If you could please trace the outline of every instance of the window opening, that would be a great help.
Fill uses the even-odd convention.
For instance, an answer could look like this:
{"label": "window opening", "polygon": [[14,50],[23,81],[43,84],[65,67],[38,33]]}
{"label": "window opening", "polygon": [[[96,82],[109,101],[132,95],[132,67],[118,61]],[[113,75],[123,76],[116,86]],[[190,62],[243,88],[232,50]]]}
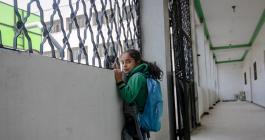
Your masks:
{"label": "window opening", "polygon": [[257,80],[257,66],[255,61],[253,65],[254,71],[254,80]]}

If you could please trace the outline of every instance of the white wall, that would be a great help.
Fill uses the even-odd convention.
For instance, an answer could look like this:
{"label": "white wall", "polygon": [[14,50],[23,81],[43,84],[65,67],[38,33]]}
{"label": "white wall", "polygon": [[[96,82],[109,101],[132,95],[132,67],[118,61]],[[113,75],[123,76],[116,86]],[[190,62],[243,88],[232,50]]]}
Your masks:
{"label": "white wall", "polygon": [[209,111],[209,98],[208,89],[207,74],[206,55],[207,57],[206,53],[205,48],[206,50],[205,43],[205,39],[203,27],[203,24],[196,24],[196,37],[197,53],[199,54],[198,59],[198,85],[197,89],[198,91],[199,109],[199,116],[200,116],[204,113]]}
{"label": "white wall", "polygon": [[243,79],[241,75],[241,72],[243,64],[241,63],[236,62],[234,63],[230,63],[218,64],[218,70],[219,88],[219,95],[221,100],[230,100],[234,99],[234,95],[239,93],[241,91],[242,87]]}
{"label": "white wall", "polygon": [[[265,41],[264,36],[265,38],[265,26],[263,25],[256,39],[248,53],[248,54],[244,62],[243,70],[241,70],[241,76],[243,79],[244,73],[245,71],[247,75],[247,85],[245,85],[244,84],[243,89],[246,93],[246,96],[248,101],[251,101],[251,88],[250,88],[252,85],[252,94],[253,102],[260,105],[265,106],[265,93],[264,95],[265,87]],[[254,80],[254,74],[253,63],[256,62],[257,68],[257,80]],[[250,74],[249,70],[250,72],[251,70],[251,75]]]}
{"label": "white wall", "polygon": [[[39,93],[34,96],[32,105],[37,106],[32,112],[37,114],[36,120],[41,120],[41,123],[29,120],[24,123],[33,123],[34,126],[27,127],[23,124],[17,124],[15,130],[4,127],[0,127],[5,137],[4,139],[13,133],[18,133],[16,137],[26,136],[26,140],[41,139],[54,139],[58,140],[63,139],[111,139],[115,140],[120,139],[121,117],[121,107],[117,95],[112,71],[74,64],[53,59],[36,56],[33,58],[24,54],[19,57],[15,54],[10,53],[12,56],[5,55],[6,51],[2,54],[0,66],[7,67],[1,71],[1,79],[5,79],[9,77],[3,76],[8,69],[20,69],[19,74],[14,74],[22,78],[14,80],[18,83],[24,81],[28,84],[16,87],[16,96],[22,90],[21,96],[26,100],[34,93],[29,92],[33,83],[34,91]],[[164,102],[164,111],[162,124],[162,128],[160,132],[151,134],[151,139],[170,139],[170,124],[168,106],[168,80],[171,73],[169,41],[168,1],[154,0],[142,1],[140,5],[144,7],[141,12],[143,45],[144,59],[151,61],[156,61],[164,72],[164,77],[162,81],[162,86]],[[66,137],[68,133],[64,135],[60,127],[69,122],[73,127],[65,129],[70,132],[75,131],[71,136]],[[26,116],[30,116],[32,110],[27,103],[23,108],[25,111]],[[4,123],[8,118],[8,116],[1,116],[0,121],[5,126],[9,127],[10,123]],[[0,112],[8,112],[9,104],[3,101],[4,108]],[[6,92],[12,91],[1,80],[1,86],[5,87]],[[94,108],[88,108],[88,112],[96,112],[93,116],[86,112],[88,104]],[[5,94],[0,100],[13,99]],[[76,112],[85,112],[84,115],[70,115]],[[24,73],[34,68],[34,73],[29,73],[24,76]],[[22,60],[13,64],[11,59],[15,59]],[[39,115],[41,108],[44,108],[45,112]],[[22,127],[26,127],[25,132],[20,133]],[[111,133],[107,132],[108,127],[112,127]],[[85,121],[87,120],[94,122],[89,125]],[[58,98],[66,94],[67,91],[67,96],[62,99]],[[46,107],[45,100],[51,100]],[[19,123],[22,121],[15,117],[15,121]],[[116,119],[108,124],[107,121],[115,118]],[[72,92],[81,91],[72,96]],[[48,123],[44,123],[46,117],[48,117]],[[60,34],[53,34],[57,39]],[[9,68],[6,66],[10,63],[13,65]],[[76,107],[81,107],[81,110],[76,110]],[[41,105],[34,105],[40,101]],[[14,105],[17,112],[18,105]],[[46,78],[37,81],[44,76]],[[43,124],[46,128],[40,128]],[[158,17],[164,20],[157,20]],[[97,90],[103,93],[96,93]],[[76,35],[76,31],[71,34]],[[15,81],[9,81],[10,84]],[[109,125],[103,128],[103,125]],[[73,41],[76,36],[72,37]],[[88,91],[92,92],[87,95]],[[51,83],[47,82],[51,79]],[[61,91],[58,87],[62,87]],[[59,112],[62,108],[63,112]],[[95,132],[93,127],[96,127]],[[171,131],[176,132],[173,129]]]}
{"label": "white wall", "polygon": [[122,106],[116,91],[116,86],[114,80],[113,72],[109,70],[83,65],[76,64],[46,57],[23,53],[16,52],[0,49],[0,126],[0,139],[3,140],[91,140],[116,140],[120,139],[121,130],[123,121],[122,116]]}
{"label": "white wall", "polygon": [[170,126],[173,121],[172,120],[172,113],[169,109],[170,105],[172,105],[168,101],[169,96],[173,94],[169,89],[170,81],[172,74],[171,70],[170,51],[169,29],[168,6],[168,0],[163,1],[159,0],[146,0],[140,1],[141,9],[141,24],[142,34],[143,56],[145,60],[152,62],[156,62],[157,65],[163,70],[164,74],[162,79],[161,84],[163,95],[164,105],[162,122],[163,122],[161,130],[157,133],[151,133],[151,140],[159,140],[163,139],[167,140],[172,139],[176,139],[172,136],[174,132],[175,134],[175,130]]}
{"label": "white wall", "polygon": [[[192,40],[192,44],[193,62],[193,67],[194,81],[195,97],[196,115],[196,123],[200,123],[200,115],[201,117],[200,110],[200,102],[199,83],[199,71],[198,58],[197,53],[198,55],[198,50],[196,40],[197,40],[196,31],[196,25],[199,24],[199,20],[196,14],[196,12],[194,8],[191,8],[191,28]],[[191,1],[191,7],[194,7],[194,1]],[[202,101],[201,103],[203,103]]]}

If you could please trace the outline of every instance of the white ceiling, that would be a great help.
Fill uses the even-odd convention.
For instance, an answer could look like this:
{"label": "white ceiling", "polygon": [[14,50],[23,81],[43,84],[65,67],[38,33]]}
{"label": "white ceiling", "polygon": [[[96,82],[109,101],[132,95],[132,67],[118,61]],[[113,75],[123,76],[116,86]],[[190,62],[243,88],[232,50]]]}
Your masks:
{"label": "white ceiling", "polygon": [[[200,0],[202,9],[204,14],[205,22],[206,22],[210,37],[213,47],[235,45],[244,44],[248,44],[250,41],[252,36],[265,8],[265,0]],[[247,48],[232,49],[216,50],[215,53],[217,57],[217,61],[220,61],[240,59],[243,55],[246,49]],[[235,5],[236,7],[234,13],[232,6]]]}
{"label": "white ceiling", "polygon": [[248,48],[242,48],[238,49],[239,48],[235,49],[231,49],[217,50],[215,52],[216,59],[219,61],[222,60],[222,61],[235,60],[240,60],[245,52]]}

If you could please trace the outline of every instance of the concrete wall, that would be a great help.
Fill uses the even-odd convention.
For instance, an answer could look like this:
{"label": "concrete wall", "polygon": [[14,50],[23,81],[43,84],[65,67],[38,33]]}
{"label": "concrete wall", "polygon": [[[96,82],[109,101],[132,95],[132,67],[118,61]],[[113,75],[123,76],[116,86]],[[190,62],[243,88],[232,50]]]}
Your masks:
{"label": "concrete wall", "polygon": [[204,112],[208,112],[209,108],[208,105],[207,105],[203,102],[206,100],[207,102],[208,99],[206,94],[201,87],[198,86],[197,88],[198,92],[198,101],[199,105],[198,103],[199,108],[198,113],[199,111],[199,119],[203,114]]}
{"label": "concrete wall", "polygon": [[[1,92],[6,92],[0,96],[0,112],[8,115],[1,115],[0,120],[1,139],[12,139],[31,140],[54,139],[58,140],[65,139],[97,139],[104,140],[102,139],[115,140],[120,139],[120,134],[122,122],[121,102],[117,96],[113,73],[112,71],[81,65],[75,64],[54,59],[11,52],[1,50],[0,59],[1,57],[0,67],[1,80],[0,82]],[[151,134],[151,138],[159,140],[164,139],[176,139],[169,135],[175,133],[175,129],[170,129],[170,119],[176,119],[170,118],[168,106],[171,104],[167,102],[170,89],[168,86],[172,75],[171,68],[169,41],[168,1],[154,0],[141,1],[141,14],[143,46],[144,59],[157,63],[165,73],[161,83],[163,92],[164,104],[164,111],[162,123],[162,128],[160,132]],[[24,114],[23,118],[18,118],[19,114]],[[9,102],[15,102],[14,105]],[[8,74],[11,69],[12,73]],[[14,91],[12,86],[14,84]]]}
{"label": "concrete wall", "polygon": [[223,100],[230,100],[234,99],[234,95],[239,93],[242,89],[242,87],[243,79],[241,75],[242,65],[243,67],[242,63],[238,63],[238,62],[236,63],[231,63],[219,64],[218,67],[218,71],[219,87],[219,91],[220,99]]}
{"label": "concrete wall", "polygon": [[[248,101],[252,101],[257,104],[264,106],[265,106],[265,93],[264,95],[265,87],[265,42],[264,38],[265,34],[265,26],[263,25],[256,39],[248,53],[246,58],[244,62],[243,71],[242,69],[240,75],[243,79],[244,73],[245,71],[247,75],[247,82],[246,86],[242,81],[243,86],[243,90],[246,92],[246,96]],[[253,63],[256,62],[257,68],[257,80],[254,80],[254,72]]]}
{"label": "concrete wall", "polygon": [[89,66],[75,64],[37,55],[16,52],[0,49],[0,126],[0,139],[3,140],[91,140],[116,140],[120,139],[121,130],[123,121],[121,103],[117,94],[115,85],[113,72],[111,70],[101,69]]}
{"label": "concrete wall", "polygon": [[168,6],[168,0],[160,1],[162,0],[143,0],[145,1],[140,1],[141,9],[142,40],[143,48],[143,55],[144,59],[150,62],[155,62],[161,68],[164,73],[163,78],[161,84],[163,94],[164,104],[163,102],[164,107],[163,111],[162,126],[161,130],[157,133],[151,133],[151,140],[159,140],[163,139],[167,140],[172,139],[176,139],[173,137],[175,130],[171,127],[174,118],[172,118],[172,111],[169,110],[170,107],[172,107],[172,103],[167,101],[172,98],[172,92],[169,86],[171,81],[170,81],[172,74],[171,70],[170,45],[169,35],[170,35],[169,29]]}
{"label": "concrete wall", "polygon": [[196,27],[196,41],[198,57],[198,85],[197,89],[198,91],[199,109],[199,116],[201,116],[204,112],[208,112],[209,110],[210,105],[209,100],[208,88],[207,73],[206,57],[205,44],[206,43],[205,40],[203,28],[203,24],[197,24]]}

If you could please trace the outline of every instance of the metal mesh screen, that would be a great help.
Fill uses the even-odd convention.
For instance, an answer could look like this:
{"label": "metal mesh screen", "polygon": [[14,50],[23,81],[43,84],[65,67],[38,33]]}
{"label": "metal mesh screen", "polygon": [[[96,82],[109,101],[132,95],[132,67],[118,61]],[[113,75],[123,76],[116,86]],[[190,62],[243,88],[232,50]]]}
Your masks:
{"label": "metal mesh screen", "polygon": [[[25,16],[21,14],[17,0],[14,0],[14,12],[16,20],[15,19],[14,26],[15,34],[13,38],[13,49],[17,50],[19,36],[23,35],[27,42],[29,53],[38,52],[43,55],[51,56],[51,57],[78,63],[107,68],[111,68],[112,64],[119,55],[124,51],[130,48],[141,50],[140,17],[139,19],[140,11],[139,0],[78,0],[74,1],[70,0],[66,1],[54,0],[47,6],[48,3],[38,0],[29,0]],[[32,43],[33,39],[27,32],[33,28],[40,28],[42,32],[42,38],[37,49],[32,49]],[[39,16],[39,21],[33,22],[28,22],[29,17],[32,15],[32,11]]]}
{"label": "metal mesh screen", "polygon": [[191,32],[190,11],[190,7],[189,0],[170,0],[169,5],[170,20],[170,24],[172,29],[172,34],[171,38],[172,40],[173,56],[175,72],[174,75],[175,80],[174,85],[175,89],[174,96],[176,100],[173,101],[175,105],[174,106],[176,111],[176,115],[174,116],[176,119],[174,124],[176,124],[176,135],[177,139],[182,140],[190,140],[190,124],[193,120],[191,114],[193,114],[193,106],[191,105],[193,101],[194,95],[193,77],[193,66],[192,47]]}
{"label": "metal mesh screen", "polygon": [[173,33],[173,45],[175,60],[176,64],[175,65],[177,78],[189,81],[193,81],[193,65],[192,50],[191,29],[190,16],[190,12],[189,1],[187,0],[173,0],[171,3],[171,10],[172,8],[171,15],[171,22]]}

